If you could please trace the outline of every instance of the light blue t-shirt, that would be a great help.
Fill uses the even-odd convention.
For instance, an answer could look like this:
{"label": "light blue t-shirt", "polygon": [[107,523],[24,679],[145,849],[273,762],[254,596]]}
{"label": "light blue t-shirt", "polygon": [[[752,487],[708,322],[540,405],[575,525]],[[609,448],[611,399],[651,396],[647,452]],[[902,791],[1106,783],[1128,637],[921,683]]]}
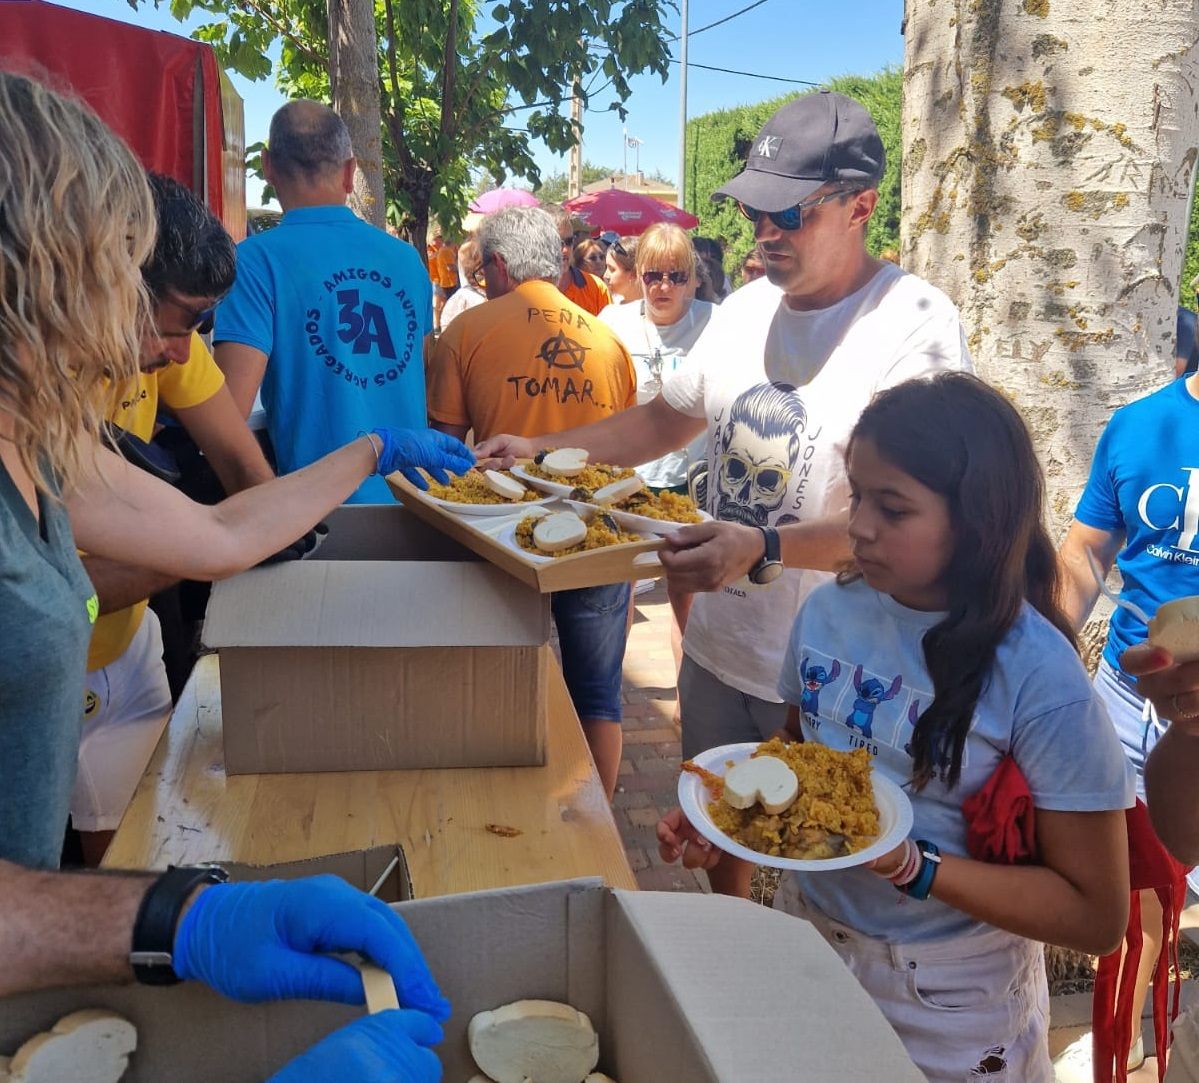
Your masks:
{"label": "light blue t-shirt", "polygon": [[[966,856],[966,823],[960,805],[987,782],[1005,754],[1011,753],[1028,782],[1036,808],[1054,811],[1120,810],[1133,804],[1133,779],[1123,751],[1082,664],[1065,638],[1027,603],[999,647],[991,676],[979,700],[964,751],[960,781],[952,791],[945,787],[943,770],[917,795],[910,791],[912,760],[909,750],[914,723],[932,699],[932,684],[923,659],[922,638],[945,614],[913,611],[859,581],[849,585],[825,584],[814,590],[796,617],[779,683],[780,696],[801,708],[804,738],[838,749],[868,748],[876,769],[908,790],[914,810],[913,838],[932,840],[946,853]],[[898,943],[943,939],[988,926],[933,898],[923,901],[907,899],[874,872],[859,868],[798,876],[801,893],[826,914],[872,937]]]}
{"label": "light blue t-shirt", "polygon": [[[330,206],[290,209],[277,227],[239,243],[236,285],[217,310],[214,340],[245,344],[269,356],[260,394],[280,474],[298,470],[377,426],[427,428],[423,342],[432,325],[432,287],[416,249],[357,218],[346,206]],[[383,478],[371,477],[349,498],[349,502],[392,502]]]}
{"label": "light blue t-shirt", "polygon": [[[1199,402],[1188,392],[1185,379],[1178,379],[1159,391],[1117,410],[1098,441],[1088,482],[1074,515],[1081,523],[1102,530],[1125,533],[1125,543],[1115,561],[1123,578],[1122,596],[1152,615],[1162,603],[1199,592]],[[1147,638],[1146,625],[1122,607],[1114,609],[1103,657],[1118,671],[1120,653]]]}

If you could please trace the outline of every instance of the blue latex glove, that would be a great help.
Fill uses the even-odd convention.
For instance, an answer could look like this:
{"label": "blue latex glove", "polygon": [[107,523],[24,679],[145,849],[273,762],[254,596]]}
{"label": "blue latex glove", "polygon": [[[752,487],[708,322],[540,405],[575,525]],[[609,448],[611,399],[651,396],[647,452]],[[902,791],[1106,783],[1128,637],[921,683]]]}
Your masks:
{"label": "blue latex glove", "polygon": [[179,924],[173,947],[174,970],[183,979],[200,981],[232,999],[250,1003],[278,999],[317,999],[353,1004],[365,1003],[360,973],[353,965],[323,953],[357,951],[388,972],[394,981],[401,1006],[426,1012],[441,1023],[450,1016],[450,1004],[441,994],[407,925],[383,902],[357,890],[339,877],[328,875],[296,880],[213,885],[201,891]]}
{"label": "blue latex glove", "polygon": [[390,1010],[362,1018],[334,1032],[272,1076],[268,1083],[430,1083],[438,1083],[442,1078],[442,1067],[437,1056],[427,1047],[439,1043],[443,1037],[441,1027],[429,1016],[417,1011]]}
{"label": "blue latex glove", "polygon": [[475,457],[471,449],[453,436],[431,429],[424,430],[377,428],[371,431],[382,440],[382,448],[376,473],[384,476],[398,470],[414,485],[425,491],[429,485],[416,468],[421,467],[443,484],[449,484],[448,473],[463,474],[475,465]]}

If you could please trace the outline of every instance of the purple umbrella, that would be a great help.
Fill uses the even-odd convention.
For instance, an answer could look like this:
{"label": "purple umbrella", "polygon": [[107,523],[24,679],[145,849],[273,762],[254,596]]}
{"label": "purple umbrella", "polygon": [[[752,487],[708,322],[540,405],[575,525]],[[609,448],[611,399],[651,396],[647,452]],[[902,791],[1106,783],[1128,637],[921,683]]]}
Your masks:
{"label": "purple umbrella", "polygon": [[469,204],[469,209],[474,212],[482,214],[490,214],[509,207],[532,206],[539,206],[539,201],[531,192],[523,189],[497,188],[485,193]]}

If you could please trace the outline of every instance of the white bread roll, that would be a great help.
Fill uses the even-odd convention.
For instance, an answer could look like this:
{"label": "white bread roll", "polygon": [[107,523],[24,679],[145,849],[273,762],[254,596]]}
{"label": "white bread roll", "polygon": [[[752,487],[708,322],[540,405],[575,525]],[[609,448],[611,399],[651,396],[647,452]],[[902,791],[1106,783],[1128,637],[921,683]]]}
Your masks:
{"label": "white bread roll", "polygon": [[468,1024],[468,1040],[471,1053],[478,1067],[496,1083],[524,1083],[528,1079],[540,1083],[581,1083],[599,1062],[598,1037],[588,1017],[568,1005],[544,1000],[524,1000],[476,1015]]}
{"label": "white bread roll", "polygon": [[723,795],[726,802],[736,809],[748,809],[758,802],[768,814],[778,814],[788,809],[798,796],[799,786],[797,776],[785,762],[772,756],[758,756],[739,763],[729,770],[724,777]]}
{"label": "white bread roll", "polygon": [[612,504],[627,498],[640,491],[644,486],[644,481],[637,473],[629,477],[620,479],[604,486],[594,492],[593,497],[594,503],[601,505]]}
{"label": "white bread roll", "polygon": [[1148,626],[1148,639],[1151,644],[1168,649],[1177,663],[1199,660],[1199,596],[1189,596],[1166,603],[1159,608]]}
{"label": "white bread roll", "polygon": [[580,517],[572,512],[559,512],[541,518],[534,528],[533,539],[537,548],[548,553],[557,552],[581,543],[586,538],[587,525]]}
{"label": "white bread roll", "polygon": [[483,473],[484,482],[493,492],[507,500],[520,501],[528,490],[518,481],[492,469],[486,469]]}
{"label": "white bread roll", "polygon": [[117,1083],[127,1070],[130,1056],[137,1047],[137,1031],[130,1022],[112,1012],[94,1009],[75,1012],[64,1017],[48,1032],[37,1035],[25,1043],[10,1060],[8,1067],[7,1083]]}
{"label": "white bread roll", "polygon": [[547,474],[564,477],[574,477],[581,473],[587,465],[589,454],[586,450],[577,448],[561,448],[547,453],[542,460],[541,467]]}

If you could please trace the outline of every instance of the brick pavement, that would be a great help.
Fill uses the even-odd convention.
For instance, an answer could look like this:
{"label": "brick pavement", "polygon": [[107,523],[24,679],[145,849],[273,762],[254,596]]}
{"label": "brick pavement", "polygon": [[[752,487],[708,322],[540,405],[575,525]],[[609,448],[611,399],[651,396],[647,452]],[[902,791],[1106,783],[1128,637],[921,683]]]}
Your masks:
{"label": "brick pavement", "polygon": [[694,891],[707,890],[706,876],[662,863],[657,852],[654,827],[662,814],[674,806],[681,754],[678,732],[672,721],[677,700],[676,677],[670,643],[671,615],[662,581],[653,591],[636,597],[636,613],[626,652],[624,668],[624,750],[613,812],[641,889]]}

